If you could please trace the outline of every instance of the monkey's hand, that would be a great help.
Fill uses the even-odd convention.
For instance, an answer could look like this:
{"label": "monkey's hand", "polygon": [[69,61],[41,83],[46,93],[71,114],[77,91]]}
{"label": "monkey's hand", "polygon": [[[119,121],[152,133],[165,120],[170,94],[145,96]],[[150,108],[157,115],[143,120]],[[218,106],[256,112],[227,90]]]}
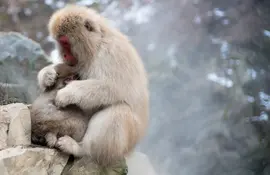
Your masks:
{"label": "monkey's hand", "polygon": [[62,89],[60,89],[57,93],[55,100],[55,105],[58,107],[65,107],[68,105],[73,104],[77,106],[81,109],[87,111],[99,106],[113,104],[123,100],[124,99],[121,95],[121,92],[112,85],[107,82],[106,83],[100,80],[90,79],[86,80],[75,80],[70,82],[67,86]]}
{"label": "monkey's hand", "polygon": [[47,66],[40,70],[38,74],[38,83],[41,90],[44,91],[46,88],[54,85],[56,81],[57,77],[57,73],[55,69],[55,65],[52,64],[52,65]]}
{"label": "monkey's hand", "polygon": [[78,89],[78,85],[77,87],[75,82],[75,85],[72,80],[67,86],[59,90],[58,91],[54,101],[55,106],[59,108],[62,108],[72,104],[77,104],[79,100]]}

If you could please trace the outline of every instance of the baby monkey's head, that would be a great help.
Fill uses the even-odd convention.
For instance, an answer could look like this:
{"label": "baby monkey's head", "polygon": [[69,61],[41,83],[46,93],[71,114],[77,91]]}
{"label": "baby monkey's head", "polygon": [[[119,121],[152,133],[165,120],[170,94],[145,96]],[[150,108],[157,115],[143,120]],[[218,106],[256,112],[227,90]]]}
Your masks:
{"label": "baby monkey's head", "polygon": [[63,63],[61,64],[56,65],[55,69],[57,73],[57,80],[53,88],[54,89],[60,89],[64,87],[70,82],[74,80],[78,80],[79,78],[77,73],[74,67],[69,66]]}

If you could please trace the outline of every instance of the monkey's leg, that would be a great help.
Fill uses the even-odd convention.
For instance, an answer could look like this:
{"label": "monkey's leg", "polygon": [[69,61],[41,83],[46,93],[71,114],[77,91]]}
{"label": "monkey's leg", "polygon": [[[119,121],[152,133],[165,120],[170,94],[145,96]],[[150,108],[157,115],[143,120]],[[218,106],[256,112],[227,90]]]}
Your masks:
{"label": "monkey's leg", "polygon": [[59,132],[60,136],[63,135],[57,141],[55,146],[65,153],[71,154],[76,156],[77,155],[85,155],[79,151],[81,151],[81,150],[79,145],[76,140],[81,140],[83,137],[87,127],[88,122],[89,121],[84,119],[85,116],[79,116],[75,114],[73,116],[69,116],[67,120],[62,121],[60,126],[61,130]]}
{"label": "monkey's leg", "polygon": [[77,157],[85,155],[91,156],[93,160],[101,164],[107,164],[119,159],[122,159],[127,154],[132,151],[136,144],[140,138],[143,129],[141,124],[137,117],[131,110],[129,106],[125,104],[119,104],[107,108],[99,112],[92,117],[90,121],[82,142],[78,143],[72,141],[69,137],[64,138],[61,142],[61,146],[62,150],[67,151]]}

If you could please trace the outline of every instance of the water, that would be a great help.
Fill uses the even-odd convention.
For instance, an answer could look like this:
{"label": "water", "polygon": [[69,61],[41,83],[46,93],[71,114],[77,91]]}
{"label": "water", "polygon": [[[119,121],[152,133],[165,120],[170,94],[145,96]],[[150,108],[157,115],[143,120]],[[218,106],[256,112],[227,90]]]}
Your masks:
{"label": "water", "polygon": [[[176,174],[183,175],[229,175],[270,174],[269,149],[268,151],[269,131],[268,117],[270,108],[269,73],[269,37],[270,25],[268,21],[270,4],[266,1],[244,0],[237,1],[231,0],[226,1],[198,0],[126,0],[101,0],[89,1],[84,0],[77,3],[92,5],[101,9],[103,15],[108,17],[115,26],[128,35],[142,57],[149,75],[151,98],[151,120],[147,136],[137,148],[149,156],[159,174],[170,175]],[[38,41],[49,54],[53,49],[50,39],[47,37],[46,24],[38,21],[46,21],[53,10],[62,7],[67,1],[48,0],[44,1],[34,1],[16,5],[22,8],[22,13],[17,13],[20,24],[15,25],[12,17],[6,17],[6,21],[0,23],[0,29],[27,32],[28,36]],[[39,23],[35,27],[30,27],[35,22]],[[57,55],[54,50],[51,55]],[[0,1],[1,5],[8,7]]]}

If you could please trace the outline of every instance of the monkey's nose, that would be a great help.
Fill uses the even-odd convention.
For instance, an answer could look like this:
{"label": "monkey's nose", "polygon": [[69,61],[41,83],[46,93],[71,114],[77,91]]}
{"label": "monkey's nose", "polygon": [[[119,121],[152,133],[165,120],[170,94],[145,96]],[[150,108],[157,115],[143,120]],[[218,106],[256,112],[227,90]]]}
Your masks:
{"label": "monkey's nose", "polygon": [[64,44],[70,43],[69,42],[68,37],[66,36],[60,36],[59,38],[59,42],[60,42]]}
{"label": "monkey's nose", "polygon": [[68,39],[69,38],[65,36],[61,36],[61,38],[60,36],[58,41],[63,48],[70,49],[70,44]]}

